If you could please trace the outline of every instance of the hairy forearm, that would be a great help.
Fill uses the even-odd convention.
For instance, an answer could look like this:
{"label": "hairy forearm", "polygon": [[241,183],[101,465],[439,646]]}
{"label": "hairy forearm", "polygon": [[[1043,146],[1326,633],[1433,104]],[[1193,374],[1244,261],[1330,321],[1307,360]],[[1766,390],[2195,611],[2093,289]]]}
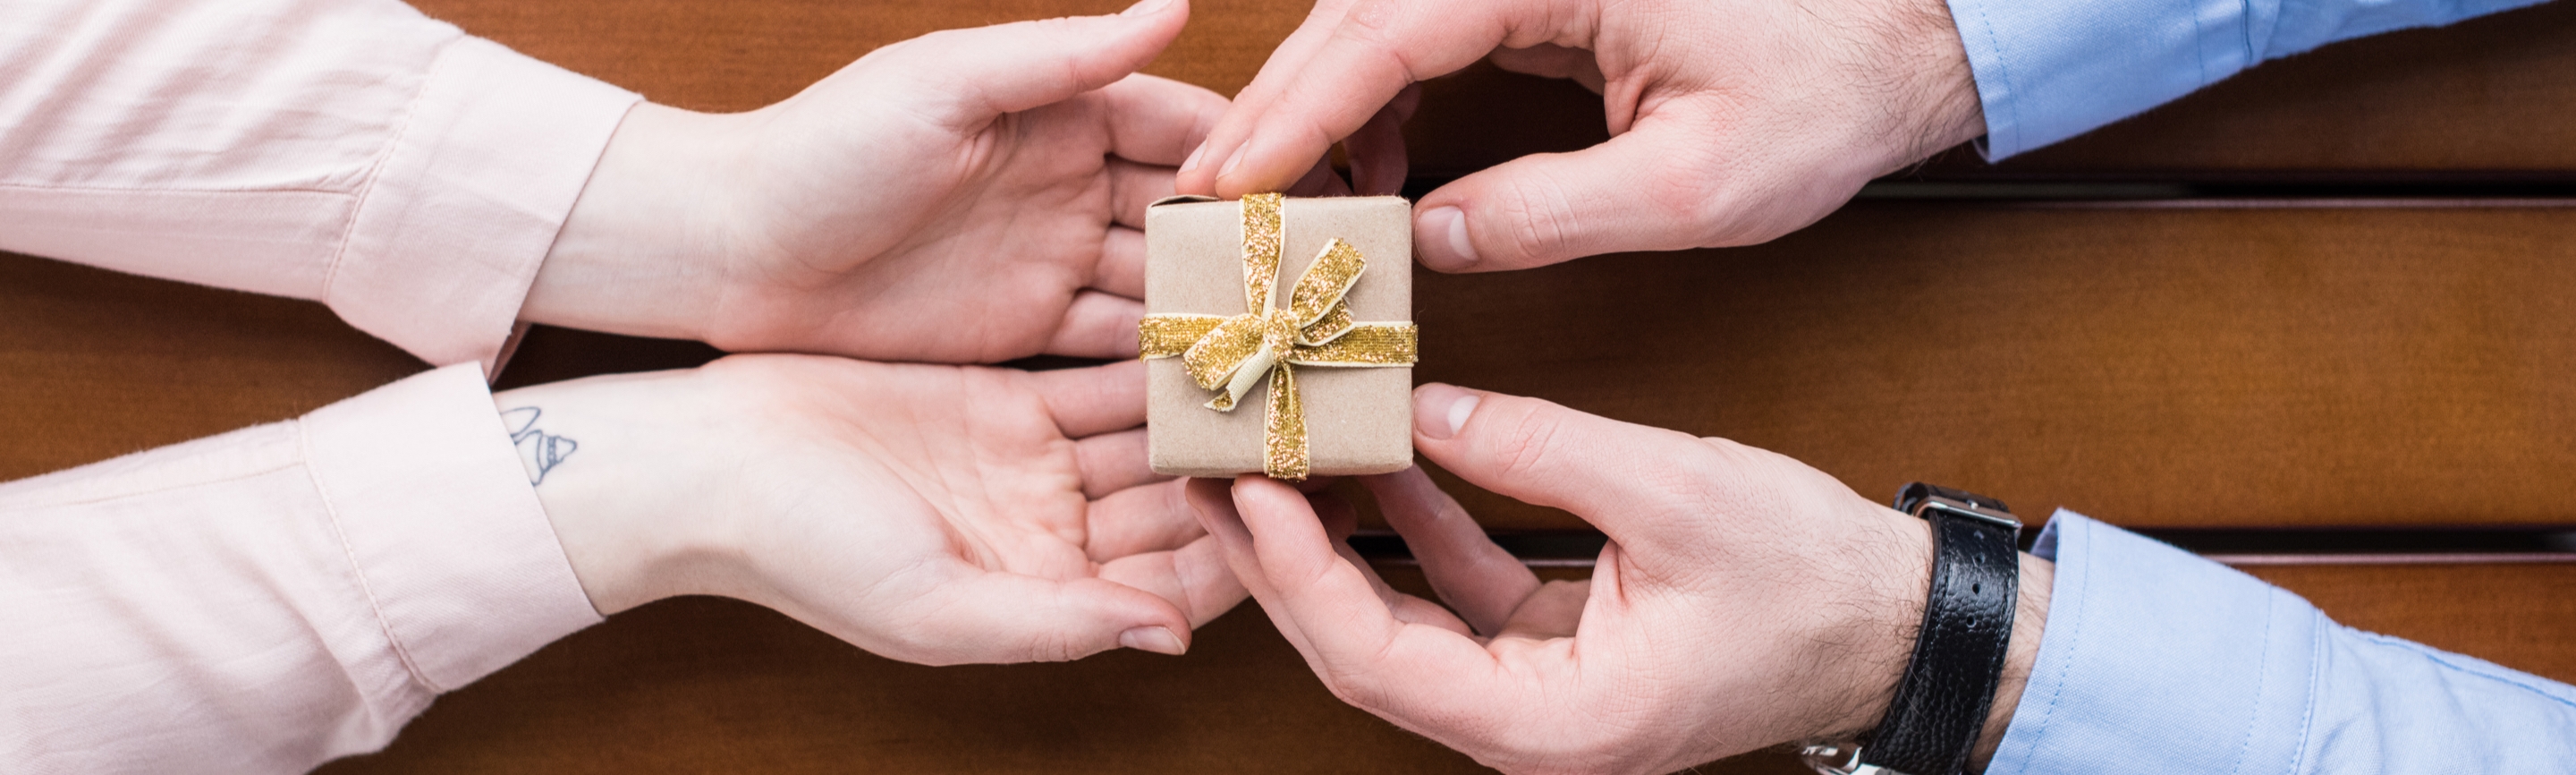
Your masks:
{"label": "hairy forearm", "polygon": [[1895,140],[1905,143],[1891,160],[1890,172],[1916,163],[1934,153],[1982,136],[1986,130],[1982,106],[1963,41],[1945,0],[1907,0],[1887,6],[1890,17],[1885,35],[1876,47],[1882,50],[1890,115],[1911,117],[1910,125],[1899,128]]}

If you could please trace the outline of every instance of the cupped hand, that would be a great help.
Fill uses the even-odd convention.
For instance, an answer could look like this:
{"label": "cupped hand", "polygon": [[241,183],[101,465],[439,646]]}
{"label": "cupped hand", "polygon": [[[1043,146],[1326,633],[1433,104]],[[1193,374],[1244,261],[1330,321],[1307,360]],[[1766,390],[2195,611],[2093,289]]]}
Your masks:
{"label": "cupped hand", "polygon": [[681,593],[732,596],[768,606],[880,655],[926,664],[1066,660],[1121,646],[1177,655],[1186,649],[1192,628],[1231,608],[1245,595],[1186,505],[1182,482],[1149,473],[1142,430],[1144,378],[1140,362],[1035,373],[990,368],[876,364],[817,356],[735,356],[695,370],[595,378],[520,389],[495,396],[528,453],[532,480],[586,592],[604,614]]}
{"label": "cupped hand", "polygon": [[[1470,482],[1523,501],[1565,509],[1598,526],[1610,538],[1588,581],[1542,583],[1417,469],[1366,480],[1391,526],[1402,533],[1446,607],[1393,591],[1338,540],[1345,520],[1286,486],[1260,478],[1193,482],[1190,501],[1252,594],[1337,697],[1508,772],[1660,773],[1795,740],[1847,740],[1876,726],[1908,661],[1930,574],[1930,535],[1921,522],[1862,498],[1828,475],[1768,451],[1585,415],[1539,400],[1427,384],[1417,391],[1415,440],[1421,454]],[[2023,596],[2002,688],[1976,761],[1981,765],[2008,722],[2044,626],[2049,564],[2024,556]]]}
{"label": "cupped hand", "polygon": [[1514,270],[1603,253],[1755,244],[1810,224],[1848,200],[1865,182],[1983,133],[1983,119],[1963,46],[1942,0],[1827,0],[1787,3],[1762,0],[1320,0],[1306,22],[1284,42],[1180,171],[1179,191],[1230,197],[1278,188],[1302,173],[1335,142],[1348,139],[1355,180],[1402,180],[1401,142],[1391,127],[1408,109],[1410,86],[1488,58],[1505,69],[1578,80],[1602,95],[1611,141],[1572,153],[1530,155],[1467,176],[1423,196],[1416,208],[1417,255],[1429,267],[1445,271]]}
{"label": "cupped hand", "polygon": [[1148,0],[1119,16],[1062,18],[935,33],[881,48],[787,100],[749,113],[711,116],[643,103],[621,125],[529,293],[524,320],[632,334],[700,339],[725,349],[831,353],[884,360],[990,362],[1046,353],[1090,357],[1132,356],[1143,285],[1143,209],[1172,191],[1172,169],[1199,142],[1227,102],[1204,88],[1132,73],[1156,56],[1187,22],[1185,0]]}

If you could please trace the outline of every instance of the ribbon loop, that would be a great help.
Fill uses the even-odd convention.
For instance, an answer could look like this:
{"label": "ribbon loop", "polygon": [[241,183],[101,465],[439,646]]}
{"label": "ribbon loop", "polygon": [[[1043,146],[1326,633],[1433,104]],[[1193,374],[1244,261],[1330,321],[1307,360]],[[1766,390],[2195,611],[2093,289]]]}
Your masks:
{"label": "ribbon loop", "polygon": [[1288,481],[1304,480],[1310,469],[1309,447],[1301,397],[1296,387],[1295,366],[1366,367],[1405,366],[1417,361],[1417,330],[1413,323],[1356,322],[1345,298],[1366,271],[1366,260],[1359,250],[1338,238],[1332,239],[1292,286],[1286,307],[1272,307],[1283,242],[1282,194],[1249,194],[1240,201],[1246,313],[1232,316],[1160,314],[1144,317],[1139,333],[1141,358],[1181,357],[1187,373],[1200,388],[1216,392],[1206,407],[1231,412],[1254,385],[1267,378],[1271,388],[1265,420],[1264,473]]}

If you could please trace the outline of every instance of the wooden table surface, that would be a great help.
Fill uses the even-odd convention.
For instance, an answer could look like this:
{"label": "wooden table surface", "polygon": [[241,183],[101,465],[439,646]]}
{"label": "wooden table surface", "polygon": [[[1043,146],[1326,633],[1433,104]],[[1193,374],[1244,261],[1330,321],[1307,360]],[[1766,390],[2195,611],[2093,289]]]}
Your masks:
{"label": "wooden table surface", "polygon": [[[2062,504],[2129,527],[2575,526],[2562,483],[2576,461],[2576,212],[2567,200],[2438,197],[2412,199],[2116,202],[1864,201],[1799,234],[1759,248],[1608,257],[1511,275],[1416,276],[1426,358],[1418,377],[1536,395],[1618,418],[1739,439],[1805,459],[1875,498],[1915,478],[2000,494],[2032,516]],[[384,753],[326,766],[330,772],[589,771],[909,772],[1468,771],[1474,763],[1333,701],[1250,605],[1213,623],[1186,658],[1120,652],[1070,664],[929,669],[879,659],[747,603],[698,598],[667,601],[616,617],[441,700]],[[2576,168],[2576,5],[2560,4],[2343,45],[2268,66],[2135,120],[1992,168],[1954,155],[1919,172],[1920,179],[2568,183]],[[14,479],[302,413],[424,368],[395,349],[350,330],[317,305],[123,276],[29,257],[0,258],[0,479]],[[538,56],[688,108],[737,111],[784,97],[874,47],[940,28],[1115,9],[1119,0],[684,3],[671,0],[434,0],[423,10]],[[2309,597],[2338,619],[2565,680],[2576,679],[2576,563],[2483,563],[2266,565],[2254,572]],[[1517,153],[1578,147],[1601,136],[1598,101],[1573,86],[1482,69],[1434,84],[1409,135],[1423,177],[1457,174]],[[1231,93],[1305,11],[1280,0],[1200,0],[1190,31],[1150,70]],[[694,364],[715,355],[702,346],[540,328],[521,349],[503,384]],[[1471,508],[1495,528],[1579,528],[1572,517],[1462,490]],[[1716,772],[1794,772],[1776,753],[1721,763]]]}

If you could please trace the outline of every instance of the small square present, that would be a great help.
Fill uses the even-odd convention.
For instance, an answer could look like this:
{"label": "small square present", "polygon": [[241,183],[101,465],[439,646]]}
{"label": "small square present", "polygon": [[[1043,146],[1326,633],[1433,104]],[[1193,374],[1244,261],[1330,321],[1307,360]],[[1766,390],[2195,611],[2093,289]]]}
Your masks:
{"label": "small square present", "polygon": [[1411,212],[1401,197],[1292,198],[1260,193],[1235,202],[1178,196],[1154,203],[1147,211],[1146,317],[1140,331],[1141,355],[1147,360],[1149,454],[1152,471],[1169,475],[1211,477],[1256,472],[1291,481],[1311,476],[1388,473],[1411,466],[1411,367],[1419,345],[1411,314]]}

